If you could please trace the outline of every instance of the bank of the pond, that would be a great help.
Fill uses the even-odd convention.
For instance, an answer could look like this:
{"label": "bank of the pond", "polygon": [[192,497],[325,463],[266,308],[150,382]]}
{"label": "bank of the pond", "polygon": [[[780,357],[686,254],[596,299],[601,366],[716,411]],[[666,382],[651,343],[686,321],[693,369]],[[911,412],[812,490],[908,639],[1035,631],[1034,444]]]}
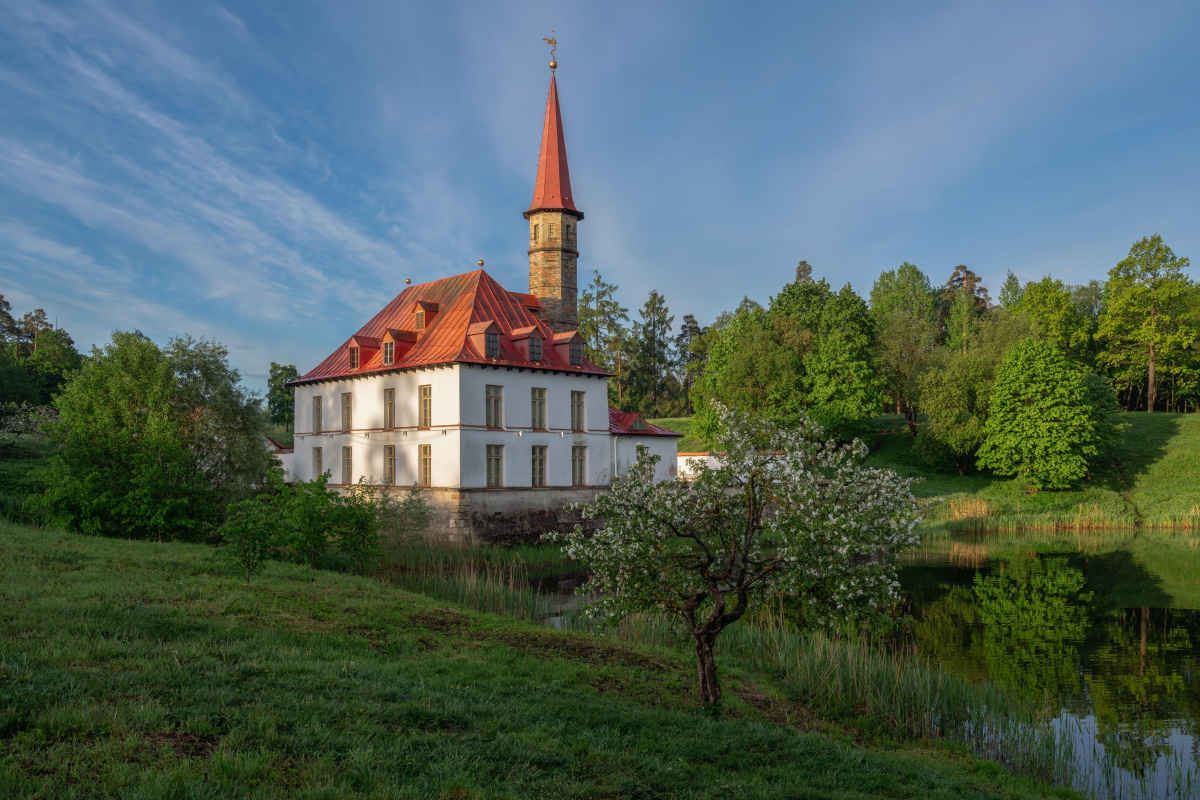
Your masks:
{"label": "bank of the pond", "polygon": [[912,437],[906,432],[899,417],[879,418],[880,432],[869,463],[922,479],[913,492],[930,500],[930,520],[947,531],[1087,531],[1141,527],[1200,532],[1200,414],[1136,413],[1121,414],[1118,419],[1127,426],[1113,450],[1098,460],[1089,478],[1071,490],[1029,493],[1021,480],[976,474],[964,476],[933,472],[922,466],[912,450]]}
{"label": "bank of the pond", "polygon": [[724,674],[730,709],[722,719],[696,711],[690,662],[672,651],[608,640],[470,610],[365,579],[274,562],[249,586],[203,546],[99,539],[8,524],[0,527],[0,797],[371,797],[375,798],[606,797],[1024,798],[1065,796],[960,752],[927,744],[862,748],[844,731],[805,732],[793,724],[800,711],[769,674],[728,666]]}
{"label": "bank of the pond", "polygon": [[[904,476],[920,479],[913,492],[928,502],[928,527],[953,532],[1089,531],[1138,527],[1200,532],[1200,414],[1136,413],[1119,414],[1119,420],[1127,426],[1115,447],[1098,462],[1091,476],[1072,490],[1029,493],[1021,480],[976,473],[964,476],[929,469],[913,452],[913,439],[900,415],[883,415],[874,420],[868,464],[891,469]],[[684,418],[652,421],[689,435],[691,419]],[[699,440],[682,440],[692,442],[680,452],[705,450]]]}

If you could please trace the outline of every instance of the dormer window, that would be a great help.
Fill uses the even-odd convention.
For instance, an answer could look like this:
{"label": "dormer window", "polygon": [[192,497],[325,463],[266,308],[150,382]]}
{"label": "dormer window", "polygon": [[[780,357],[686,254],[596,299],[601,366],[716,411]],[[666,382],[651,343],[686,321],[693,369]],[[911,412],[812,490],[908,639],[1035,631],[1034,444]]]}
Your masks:
{"label": "dormer window", "polygon": [[569,354],[570,365],[580,366],[582,363],[582,343],[577,341],[573,341],[570,343]]}
{"label": "dormer window", "polygon": [[383,363],[386,365],[390,365],[394,363],[394,341],[383,341]]}
{"label": "dormer window", "polygon": [[486,357],[495,359],[500,357],[499,337],[499,333],[495,332],[489,332],[485,334],[485,353]]}
{"label": "dormer window", "polygon": [[528,341],[529,360],[535,362],[540,362],[542,359],[542,340],[536,336],[531,336]]}
{"label": "dormer window", "polygon": [[415,314],[415,330],[423,330],[425,327],[425,313],[424,309],[418,309]]}
{"label": "dormer window", "polygon": [[359,356],[360,351],[358,347],[349,347],[350,363],[350,369],[358,369],[360,361]]}

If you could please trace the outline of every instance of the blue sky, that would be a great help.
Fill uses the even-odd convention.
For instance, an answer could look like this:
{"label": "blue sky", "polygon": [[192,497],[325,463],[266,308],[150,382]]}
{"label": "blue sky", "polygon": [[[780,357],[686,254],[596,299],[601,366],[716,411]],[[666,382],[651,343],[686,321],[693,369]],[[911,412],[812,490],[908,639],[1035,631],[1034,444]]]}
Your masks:
{"label": "blue sky", "polygon": [[310,369],[403,288],[405,277],[417,282],[471,270],[478,259],[510,290],[527,288],[526,228],[548,78],[546,36],[557,30],[560,90],[576,201],[587,215],[580,229],[581,277],[598,268],[632,310],[657,287],[678,319],[690,311],[704,324],[745,295],[764,301],[788,280],[802,257],[837,287],[848,282],[865,295],[881,270],[912,260],[939,283],[964,262],[996,288],[1009,268],[1026,280],[1049,273],[1073,283],[1101,277],[1142,236],[1160,232],[1178,254],[1200,259],[1200,49],[1200,5],[1192,3],[1020,2],[997,3],[457,2],[54,2],[0,0],[0,290],[19,312],[42,306],[85,347],[105,341],[110,330],[139,328],[158,340],[185,332],[222,341],[251,386],[260,386],[272,359]]}

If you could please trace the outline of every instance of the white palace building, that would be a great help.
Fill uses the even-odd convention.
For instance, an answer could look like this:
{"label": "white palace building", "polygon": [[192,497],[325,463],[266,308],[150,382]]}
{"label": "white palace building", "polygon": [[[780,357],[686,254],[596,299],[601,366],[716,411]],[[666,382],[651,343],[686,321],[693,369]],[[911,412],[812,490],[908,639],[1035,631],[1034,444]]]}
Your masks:
{"label": "white palace building", "polygon": [[533,202],[528,210],[530,275],[528,293],[508,292],[482,269],[408,287],[311,371],[295,380],[295,448],[281,454],[290,479],[312,479],[328,471],[330,485],[348,486],[366,478],[392,485],[426,487],[436,512],[433,533],[459,540],[518,541],[573,522],[561,509],[569,502],[589,502],[636,459],[639,445],[660,456],[657,478],[675,478],[677,434],[608,406],[608,373],[585,358],[577,324],[577,224],[584,216],[573,203],[555,78],[552,73]]}

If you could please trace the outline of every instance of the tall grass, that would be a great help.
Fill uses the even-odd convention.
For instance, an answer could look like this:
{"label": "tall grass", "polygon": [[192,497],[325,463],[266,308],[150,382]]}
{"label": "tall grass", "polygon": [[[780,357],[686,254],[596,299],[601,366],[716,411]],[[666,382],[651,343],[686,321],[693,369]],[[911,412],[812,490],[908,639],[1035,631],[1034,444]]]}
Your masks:
{"label": "tall grass", "polygon": [[[776,676],[790,699],[818,717],[853,727],[865,735],[899,741],[945,740],[957,743],[986,758],[1003,763],[1016,773],[1061,783],[1064,760],[1057,751],[1047,716],[999,688],[976,686],[933,665],[911,652],[890,649],[882,643],[805,634],[792,630],[780,614],[765,613],[727,628],[718,641],[718,652],[724,661]],[[380,577],[398,586],[480,611],[526,619],[645,645],[687,652],[687,639],[670,619],[661,615],[637,615],[603,628],[581,611],[570,597],[536,592],[525,556],[545,566],[552,553],[451,546],[426,541],[395,543]]]}

